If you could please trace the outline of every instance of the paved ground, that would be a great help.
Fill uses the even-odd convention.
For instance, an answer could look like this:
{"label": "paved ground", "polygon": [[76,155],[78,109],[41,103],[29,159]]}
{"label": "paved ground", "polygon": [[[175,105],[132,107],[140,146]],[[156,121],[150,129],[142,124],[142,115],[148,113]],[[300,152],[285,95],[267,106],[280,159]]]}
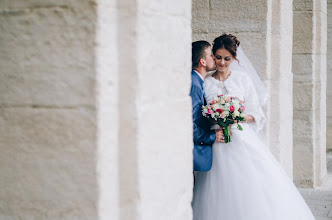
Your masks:
{"label": "paved ground", "polygon": [[332,154],[331,152],[327,154],[327,161],[328,179],[326,183],[321,187],[313,189],[309,189],[299,188],[299,190],[302,195],[315,216],[316,220],[332,220]]}

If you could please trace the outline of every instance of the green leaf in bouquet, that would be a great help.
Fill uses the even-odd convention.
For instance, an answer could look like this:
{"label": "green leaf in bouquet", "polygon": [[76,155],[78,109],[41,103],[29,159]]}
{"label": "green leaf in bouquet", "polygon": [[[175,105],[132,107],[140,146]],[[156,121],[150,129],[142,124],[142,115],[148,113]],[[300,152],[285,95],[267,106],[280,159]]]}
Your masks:
{"label": "green leaf in bouquet", "polygon": [[238,130],[242,131],[243,129],[241,125],[239,124],[237,124],[237,126]]}

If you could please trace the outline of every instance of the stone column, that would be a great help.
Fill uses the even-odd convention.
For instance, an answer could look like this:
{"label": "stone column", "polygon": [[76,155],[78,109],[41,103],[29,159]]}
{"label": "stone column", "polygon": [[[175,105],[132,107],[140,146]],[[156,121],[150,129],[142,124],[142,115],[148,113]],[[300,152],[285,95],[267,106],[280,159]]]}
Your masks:
{"label": "stone column", "polygon": [[118,28],[119,24],[118,20],[119,10],[116,0],[98,0],[90,6],[96,10],[96,21],[94,41],[95,41],[94,56],[95,79],[96,78],[94,94],[94,103],[97,110],[95,118],[97,126],[96,134],[97,138],[95,145],[96,151],[95,156],[96,166],[98,185],[98,200],[97,207],[98,219],[103,220],[110,220],[108,219],[120,220],[120,196],[119,189],[121,184],[119,178],[121,172],[119,164],[119,152],[121,148],[119,144],[119,119],[120,115],[119,108],[119,77],[120,73],[119,60],[119,37]]}
{"label": "stone column", "polygon": [[288,49],[292,47],[292,1],[280,0],[264,0],[258,1],[230,0],[223,1],[193,0],[193,16],[192,23],[194,40],[203,39],[211,41],[216,37],[225,32],[235,34],[239,39],[244,50],[264,82],[270,94],[270,99],[267,106],[266,143],[274,155],[280,162],[291,178],[292,174],[292,93],[291,50]]}
{"label": "stone column", "polygon": [[294,88],[294,121],[293,125],[294,143],[294,178],[296,185],[309,187],[321,185],[326,176],[326,161],[325,157],[326,145],[326,94],[326,48],[326,18],[326,5],[323,0],[314,0],[310,1],[294,0],[294,15],[293,58]]}
{"label": "stone column", "polygon": [[189,94],[191,83],[190,73],[191,67],[191,1],[168,1],[140,0],[135,3],[130,0],[119,0],[118,34],[119,44],[119,89],[119,129],[120,203],[120,219],[192,219],[191,204],[193,183],[192,164],[192,128],[191,101]]}
{"label": "stone column", "polygon": [[332,151],[332,111],[329,110],[332,109],[332,0],[327,0],[327,33],[328,31],[327,38],[327,148]]}
{"label": "stone column", "polygon": [[0,1],[0,147],[1,151],[0,168],[0,219],[50,219],[74,220],[119,219],[191,219],[192,179],[192,134],[191,101],[189,96],[191,60],[191,1],[157,1],[89,1],[8,1]]}
{"label": "stone column", "polygon": [[269,141],[270,148],[274,155],[280,162],[290,177],[293,178],[293,167],[292,148],[293,140],[292,129],[293,107],[293,85],[292,62],[292,37],[293,31],[292,22],[293,16],[292,5],[292,1],[286,0],[273,0],[271,10],[272,10],[271,25],[271,74],[269,111],[268,111],[270,120],[268,121]]}
{"label": "stone column", "polygon": [[315,22],[314,29],[316,36],[314,39],[316,42],[314,53],[315,53],[314,65],[315,75],[315,97],[316,129],[316,141],[315,166],[316,167],[315,174],[315,186],[320,186],[325,181],[327,177],[326,156],[326,117],[327,119],[326,110],[326,92],[327,70],[326,64],[327,44],[327,4],[326,0],[315,0],[314,12],[315,16],[314,21]]}

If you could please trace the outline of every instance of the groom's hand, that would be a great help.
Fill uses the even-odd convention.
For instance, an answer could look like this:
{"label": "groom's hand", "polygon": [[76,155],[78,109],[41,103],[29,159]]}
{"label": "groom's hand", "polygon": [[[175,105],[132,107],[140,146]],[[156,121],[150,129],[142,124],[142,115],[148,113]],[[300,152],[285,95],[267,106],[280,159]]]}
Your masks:
{"label": "groom's hand", "polygon": [[216,141],[215,142],[225,143],[224,138],[223,130],[215,130],[216,134]]}

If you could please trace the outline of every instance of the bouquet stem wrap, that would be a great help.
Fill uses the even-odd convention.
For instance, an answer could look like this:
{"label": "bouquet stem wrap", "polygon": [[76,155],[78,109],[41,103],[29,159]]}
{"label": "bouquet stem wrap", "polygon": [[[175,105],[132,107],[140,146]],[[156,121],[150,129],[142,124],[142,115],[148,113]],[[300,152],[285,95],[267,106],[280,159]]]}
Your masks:
{"label": "bouquet stem wrap", "polygon": [[223,132],[224,136],[224,139],[225,143],[231,142],[231,138],[230,131],[229,129],[230,125],[228,125],[224,128]]}

